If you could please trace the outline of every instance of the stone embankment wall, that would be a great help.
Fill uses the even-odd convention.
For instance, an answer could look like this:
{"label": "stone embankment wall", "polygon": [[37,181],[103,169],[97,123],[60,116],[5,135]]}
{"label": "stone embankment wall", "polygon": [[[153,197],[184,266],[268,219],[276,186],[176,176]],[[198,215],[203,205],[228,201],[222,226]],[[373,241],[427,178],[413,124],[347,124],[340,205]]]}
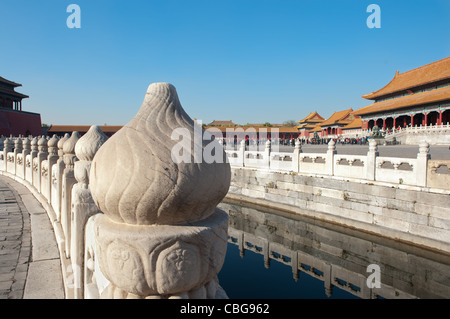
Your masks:
{"label": "stone embankment wall", "polygon": [[288,172],[241,167],[232,167],[231,185],[227,197],[287,211],[361,230],[413,244],[446,252],[450,252],[450,197],[447,191],[440,191],[421,187],[360,180],[331,176],[310,175]]}

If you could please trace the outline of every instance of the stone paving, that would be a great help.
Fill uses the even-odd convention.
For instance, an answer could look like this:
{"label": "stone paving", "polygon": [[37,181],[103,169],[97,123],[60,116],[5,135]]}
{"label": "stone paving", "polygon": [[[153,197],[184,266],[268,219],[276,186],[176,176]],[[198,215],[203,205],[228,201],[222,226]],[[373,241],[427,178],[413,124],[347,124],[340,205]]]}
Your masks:
{"label": "stone paving", "polygon": [[28,188],[13,179],[0,175],[0,299],[61,299],[65,297],[62,277],[60,257],[51,223],[45,210]]}
{"label": "stone paving", "polygon": [[12,189],[1,177],[0,182],[0,299],[19,299],[23,298],[29,262],[31,255],[31,227],[29,214],[16,190]]}

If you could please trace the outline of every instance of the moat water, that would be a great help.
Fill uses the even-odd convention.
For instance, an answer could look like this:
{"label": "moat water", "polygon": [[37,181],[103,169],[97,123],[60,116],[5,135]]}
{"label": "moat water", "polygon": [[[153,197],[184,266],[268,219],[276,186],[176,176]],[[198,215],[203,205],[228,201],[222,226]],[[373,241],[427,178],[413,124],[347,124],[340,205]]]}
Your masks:
{"label": "moat water", "polygon": [[231,299],[300,299],[401,298],[450,298],[450,255],[432,251],[335,225],[287,213],[225,200],[218,206],[229,214],[228,250],[223,267],[219,275],[219,282]]}

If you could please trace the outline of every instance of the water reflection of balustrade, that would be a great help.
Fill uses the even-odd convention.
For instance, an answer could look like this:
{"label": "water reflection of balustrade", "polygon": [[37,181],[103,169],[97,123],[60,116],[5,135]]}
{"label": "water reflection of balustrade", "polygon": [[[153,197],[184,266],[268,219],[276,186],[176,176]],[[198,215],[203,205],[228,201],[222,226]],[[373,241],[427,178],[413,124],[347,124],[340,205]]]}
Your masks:
{"label": "water reflection of balustrade", "polygon": [[303,174],[324,175],[364,180],[384,182],[424,187],[441,188],[447,188],[450,183],[450,161],[440,161],[440,166],[446,166],[448,170],[437,172],[429,168],[429,144],[423,142],[419,146],[419,152],[416,159],[393,157],[379,157],[377,144],[374,140],[370,141],[367,155],[351,155],[337,154],[334,141],[331,139],[326,153],[303,153],[298,140],[293,153],[272,152],[269,141],[264,151],[245,151],[245,144],[241,145],[239,150],[226,150],[231,167],[244,167],[260,169]]}
{"label": "water reflection of balustrade", "polygon": [[[390,241],[382,241],[375,237],[361,233],[346,233],[344,229],[338,229],[317,225],[306,219],[294,219],[276,214],[276,212],[255,209],[224,201],[219,206],[230,214],[228,242],[238,247],[241,256],[245,258],[245,252],[250,251],[264,256],[264,266],[269,269],[272,260],[291,267],[294,280],[298,280],[300,272],[321,280],[324,284],[325,294],[330,297],[333,292],[333,287],[337,287],[361,298],[450,298],[450,261],[449,257]],[[366,284],[371,272],[367,272],[367,268],[371,263],[380,266],[380,288],[370,287]]]}

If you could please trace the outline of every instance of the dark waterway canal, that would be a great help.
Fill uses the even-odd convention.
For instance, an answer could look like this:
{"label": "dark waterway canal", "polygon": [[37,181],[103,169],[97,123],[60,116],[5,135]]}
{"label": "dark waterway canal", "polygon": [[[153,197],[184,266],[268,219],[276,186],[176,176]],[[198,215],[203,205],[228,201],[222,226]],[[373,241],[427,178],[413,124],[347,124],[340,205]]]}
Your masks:
{"label": "dark waterway canal", "polygon": [[450,256],[397,242],[372,235],[315,220],[293,215],[285,212],[266,209],[250,205],[224,201],[218,206],[230,215],[229,225],[228,248],[224,265],[219,275],[219,282],[231,299],[248,298],[300,299],[307,298],[321,299],[374,298],[450,298]]}

